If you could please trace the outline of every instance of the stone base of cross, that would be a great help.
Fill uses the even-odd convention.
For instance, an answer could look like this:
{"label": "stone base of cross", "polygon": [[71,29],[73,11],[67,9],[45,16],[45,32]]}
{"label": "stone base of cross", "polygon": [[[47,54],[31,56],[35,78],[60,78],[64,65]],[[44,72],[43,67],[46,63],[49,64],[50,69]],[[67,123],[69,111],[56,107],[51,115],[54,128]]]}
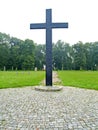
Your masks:
{"label": "stone base of cross", "polygon": [[52,10],[50,9],[46,9],[46,23],[39,23],[35,24],[37,23],[30,24],[30,29],[46,29],[46,86],[52,86],[52,28],[68,28],[68,23],[52,23]]}

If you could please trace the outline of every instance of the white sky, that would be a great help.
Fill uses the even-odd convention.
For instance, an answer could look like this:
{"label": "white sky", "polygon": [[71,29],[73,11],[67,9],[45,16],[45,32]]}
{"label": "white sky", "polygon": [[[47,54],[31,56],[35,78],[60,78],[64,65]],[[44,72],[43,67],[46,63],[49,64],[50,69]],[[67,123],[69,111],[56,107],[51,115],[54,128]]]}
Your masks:
{"label": "white sky", "polygon": [[51,8],[52,10],[52,21],[55,22],[68,22],[69,24],[69,28],[67,29],[53,29],[53,42],[57,42],[59,40],[73,44],[79,41],[87,42],[91,42],[98,41],[98,0],[0,0],[0,32],[10,34],[10,36],[13,36],[24,40],[24,39],[28,38],[34,40],[34,42],[43,44],[44,42],[45,44],[45,30],[30,30],[30,23],[41,23],[45,22],[45,17],[46,9]]}

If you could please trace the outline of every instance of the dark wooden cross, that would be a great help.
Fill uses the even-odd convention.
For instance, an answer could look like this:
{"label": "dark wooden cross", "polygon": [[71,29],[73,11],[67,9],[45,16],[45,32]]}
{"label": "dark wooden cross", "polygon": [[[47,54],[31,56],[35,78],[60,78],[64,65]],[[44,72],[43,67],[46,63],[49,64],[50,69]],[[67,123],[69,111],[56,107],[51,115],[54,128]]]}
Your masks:
{"label": "dark wooden cross", "polygon": [[46,9],[46,23],[39,23],[35,24],[37,23],[30,24],[30,29],[46,29],[46,86],[52,86],[52,28],[68,28],[68,23],[52,23],[52,10],[50,9]]}

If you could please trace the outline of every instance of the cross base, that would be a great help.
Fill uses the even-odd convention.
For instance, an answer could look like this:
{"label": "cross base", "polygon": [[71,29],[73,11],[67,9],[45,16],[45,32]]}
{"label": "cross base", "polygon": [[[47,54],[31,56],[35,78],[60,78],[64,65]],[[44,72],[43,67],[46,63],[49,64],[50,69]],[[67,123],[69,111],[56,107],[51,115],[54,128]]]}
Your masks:
{"label": "cross base", "polygon": [[36,85],[35,90],[40,91],[50,92],[61,91],[63,88],[63,86],[47,86],[49,87],[45,86],[37,86]]}

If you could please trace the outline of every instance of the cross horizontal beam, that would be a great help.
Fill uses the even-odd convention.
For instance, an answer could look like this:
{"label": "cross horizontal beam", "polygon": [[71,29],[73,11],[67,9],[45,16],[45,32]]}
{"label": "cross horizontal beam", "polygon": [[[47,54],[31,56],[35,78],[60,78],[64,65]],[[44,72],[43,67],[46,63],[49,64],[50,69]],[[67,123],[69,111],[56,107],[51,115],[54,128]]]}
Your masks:
{"label": "cross horizontal beam", "polygon": [[53,28],[68,28],[68,23],[52,23],[51,26]]}
{"label": "cross horizontal beam", "polygon": [[46,27],[46,23],[39,23],[35,24],[30,24],[30,29],[45,29]]}
{"label": "cross horizontal beam", "polygon": [[[46,29],[47,25],[46,23],[39,23],[35,24],[30,24],[30,29]],[[68,23],[51,23],[50,26],[50,28],[68,28]]]}

